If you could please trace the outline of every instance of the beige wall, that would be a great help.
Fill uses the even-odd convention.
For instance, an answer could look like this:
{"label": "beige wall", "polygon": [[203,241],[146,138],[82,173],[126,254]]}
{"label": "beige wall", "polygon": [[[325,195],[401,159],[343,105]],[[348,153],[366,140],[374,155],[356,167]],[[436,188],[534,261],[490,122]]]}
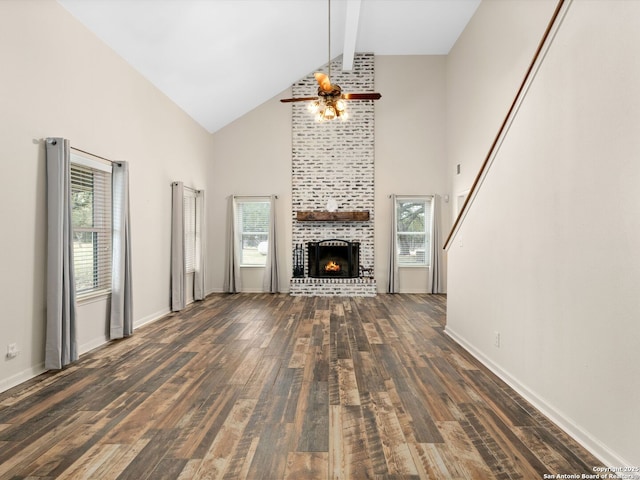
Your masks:
{"label": "beige wall", "polygon": [[[406,195],[437,194],[442,196],[446,195],[445,104],[445,56],[376,56],[376,89],[383,95],[376,105],[376,235],[376,255],[375,270],[379,291],[386,291],[388,279],[389,248],[392,212],[389,195],[394,194]],[[428,292],[428,272],[426,268],[407,267],[399,269],[401,292]],[[443,203],[443,225],[445,229],[449,226],[448,205]]]}
{"label": "beige wall", "polygon": [[[453,200],[459,194],[467,191],[471,186],[486,156],[502,122],[514,98],[557,2],[553,0],[483,0],[446,59],[446,120],[447,181]],[[452,200],[449,208],[453,216],[457,213],[456,202]],[[456,173],[456,165],[460,165],[460,174]]]}
{"label": "beige wall", "polygon": [[[0,320],[0,391],[41,372],[44,358],[46,204],[44,138],[50,136],[70,138],[72,146],[112,159],[130,161],[130,196],[132,225],[134,297],[134,320],[137,325],[166,313],[169,308],[170,186],[171,180],[183,180],[186,184],[208,189],[206,170],[212,159],[212,137],[82,26],[54,0],[5,0],[0,2],[0,63],[2,67],[0,94],[0,129],[3,141],[0,175],[4,183],[0,193],[0,216],[3,226],[0,260],[4,274],[0,278],[0,300],[4,308]],[[79,345],[83,352],[105,341],[106,323],[104,301],[80,306]],[[21,353],[14,360],[4,359],[8,343],[16,343]]]}
{"label": "beige wall", "polygon": [[[222,291],[225,263],[227,200],[230,195],[264,195],[275,194],[279,197],[276,202],[278,248],[280,280],[280,290],[287,291],[292,270],[291,250],[291,129],[290,106],[279,103],[279,98],[289,97],[291,92],[284,92],[213,134],[215,157],[210,174],[209,182],[212,187],[207,203],[208,211],[208,264],[212,291]],[[242,291],[262,292],[263,267],[242,268]]]}
{"label": "beige wall", "polygon": [[[620,0],[574,0],[559,32],[449,252],[448,332],[609,466],[640,465],[638,400],[640,396],[640,363],[637,359],[640,302],[637,290],[639,283],[640,206],[635,195],[640,179],[640,131],[640,62],[639,2]],[[449,169],[459,159],[484,155],[484,142],[474,128],[480,118],[496,118],[491,101],[483,113],[485,100],[499,97],[493,90],[493,80],[513,64],[521,64],[520,54],[502,49],[514,33],[501,25],[522,19],[538,19],[545,2],[509,2],[485,0],[450,58],[451,97],[467,98],[468,116],[476,121],[451,131],[448,144],[455,146]],[[488,73],[476,68],[476,86],[468,85],[469,68],[461,68],[479,57],[503,57]],[[461,119],[461,110],[452,102],[451,115]],[[494,346],[495,332],[500,333],[500,347]],[[541,36],[544,25],[535,24]],[[519,36],[537,36],[520,31]]]}

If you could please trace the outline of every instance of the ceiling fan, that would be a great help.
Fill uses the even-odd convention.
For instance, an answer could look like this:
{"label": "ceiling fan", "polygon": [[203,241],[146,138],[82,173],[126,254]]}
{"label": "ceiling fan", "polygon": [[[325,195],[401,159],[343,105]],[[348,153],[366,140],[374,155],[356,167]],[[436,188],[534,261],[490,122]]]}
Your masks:
{"label": "ceiling fan", "polygon": [[328,0],[328,64],[328,74],[317,72],[314,75],[319,86],[317,96],[302,97],[282,99],[280,101],[284,103],[307,101],[311,101],[310,108],[316,115],[316,119],[320,121],[327,120],[331,120],[338,117],[346,120],[346,100],[377,100],[381,98],[381,93],[343,93],[341,87],[336,84],[332,84],[330,79],[331,73],[331,0]]}

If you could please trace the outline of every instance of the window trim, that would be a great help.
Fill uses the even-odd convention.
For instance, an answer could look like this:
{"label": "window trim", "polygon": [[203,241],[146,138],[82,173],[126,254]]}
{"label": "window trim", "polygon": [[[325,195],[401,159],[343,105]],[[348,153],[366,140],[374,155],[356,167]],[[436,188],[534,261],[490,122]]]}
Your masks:
{"label": "window trim", "polygon": [[[396,250],[396,265],[400,268],[419,268],[426,269],[432,267],[431,263],[433,236],[433,195],[397,195],[394,207],[394,223],[393,227],[396,244],[398,243],[398,234],[411,235],[411,234],[424,235],[425,239],[425,244],[429,244],[427,249],[425,249],[424,263],[401,263],[399,254]],[[420,202],[425,204],[425,232],[398,232],[398,216],[397,214],[398,204],[402,202]],[[430,212],[427,219],[427,210]]]}
{"label": "window trim", "polygon": [[[183,202],[184,240],[183,238],[185,255],[184,262],[184,272],[185,276],[194,274],[196,270],[198,237],[199,235],[197,221],[197,193],[195,190],[188,187],[184,187],[183,192]],[[188,240],[192,240],[192,258],[189,258]],[[192,212],[191,223],[188,222],[187,213],[192,207]],[[188,202],[192,203],[191,207],[188,207]],[[191,225],[193,228],[192,232],[190,229]],[[193,261],[191,266],[189,260]]]}
{"label": "window trim", "polygon": [[[78,166],[85,169],[89,169],[105,173],[109,175],[109,180],[111,180],[112,170],[112,166],[110,162],[93,157],[88,154],[79,154],[74,152],[70,152],[70,161],[71,167]],[[108,285],[94,288],[80,292],[77,289],[77,275],[74,255],[74,287],[76,290],[76,299],[77,303],[82,304],[90,303],[101,300],[111,295],[111,281],[109,280]],[[105,207],[109,212],[111,225],[106,233],[112,238],[113,233],[112,212],[113,206],[111,198],[111,204]],[[92,229],[75,228],[72,224],[72,231],[94,231]],[[110,250],[108,256],[111,257],[113,247],[110,244]],[[110,184],[104,188],[112,189]]]}
{"label": "window trim", "polygon": [[267,196],[253,196],[249,197],[240,197],[234,198],[234,218],[233,220],[236,226],[236,239],[235,237],[236,246],[239,256],[239,268],[266,268],[266,255],[265,258],[264,264],[255,264],[243,263],[242,246],[243,242],[242,241],[243,234],[253,234],[258,235],[264,232],[244,232],[239,224],[238,212],[239,208],[239,204],[262,203],[267,204],[269,208],[269,212],[267,218],[267,231],[265,232],[267,236],[267,241],[269,241],[270,221],[271,214],[270,209],[274,207],[271,202],[271,197]]}
{"label": "window trim", "polygon": [[112,175],[112,165],[106,161],[92,158],[88,156],[82,155],[72,152],[70,154],[71,164],[80,165],[89,168],[102,171]]}

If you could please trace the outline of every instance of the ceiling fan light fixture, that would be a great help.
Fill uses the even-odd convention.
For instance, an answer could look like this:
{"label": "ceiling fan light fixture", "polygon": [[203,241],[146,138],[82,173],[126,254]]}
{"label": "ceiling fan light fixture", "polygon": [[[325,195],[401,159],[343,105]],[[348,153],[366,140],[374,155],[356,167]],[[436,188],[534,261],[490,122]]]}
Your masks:
{"label": "ceiling fan light fixture", "polygon": [[318,101],[314,101],[310,103],[309,102],[308,108],[311,113],[315,114],[319,113],[320,109],[320,104]]}
{"label": "ceiling fan light fixture", "polygon": [[340,98],[336,99],[335,97],[327,96],[322,98],[322,100],[313,102],[309,105],[309,109],[315,114],[316,121],[321,122],[333,120],[338,117],[342,120],[345,121],[348,117],[346,110],[346,102]]}
{"label": "ceiling fan light fixture", "polygon": [[336,111],[335,107],[330,104],[325,107],[323,115],[323,119],[327,120],[331,120],[335,118],[337,114]]}
{"label": "ceiling fan light fixture", "polygon": [[339,85],[331,83],[331,0],[328,0],[328,50],[329,56],[327,64],[328,70],[328,74],[321,72],[316,72],[314,75],[318,86],[317,97],[301,97],[297,98],[281,99],[282,103],[305,101],[312,101],[308,108],[314,114],[317,121],[331,120],[339,116],[344,122],[348,117],[346,113],[346,100],[377,100],[382,96],[378,93],[343,93]]}

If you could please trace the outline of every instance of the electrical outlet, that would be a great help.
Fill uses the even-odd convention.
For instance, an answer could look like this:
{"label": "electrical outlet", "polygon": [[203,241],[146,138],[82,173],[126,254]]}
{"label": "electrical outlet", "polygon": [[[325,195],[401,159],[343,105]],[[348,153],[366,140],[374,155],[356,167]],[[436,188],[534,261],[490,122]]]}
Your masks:
{"label": "electrical outlet", "polygon": [[496,348],[500,348],[500,332],[496,331],[494,333],[494,345]]}
{"label": "electrical outlet", "polygon": [[7,346],[7,352],[6,357],[10,359],[14,358],[18,355],[19,351],[18,352],[17,344],[13,343],[8,345]]}

